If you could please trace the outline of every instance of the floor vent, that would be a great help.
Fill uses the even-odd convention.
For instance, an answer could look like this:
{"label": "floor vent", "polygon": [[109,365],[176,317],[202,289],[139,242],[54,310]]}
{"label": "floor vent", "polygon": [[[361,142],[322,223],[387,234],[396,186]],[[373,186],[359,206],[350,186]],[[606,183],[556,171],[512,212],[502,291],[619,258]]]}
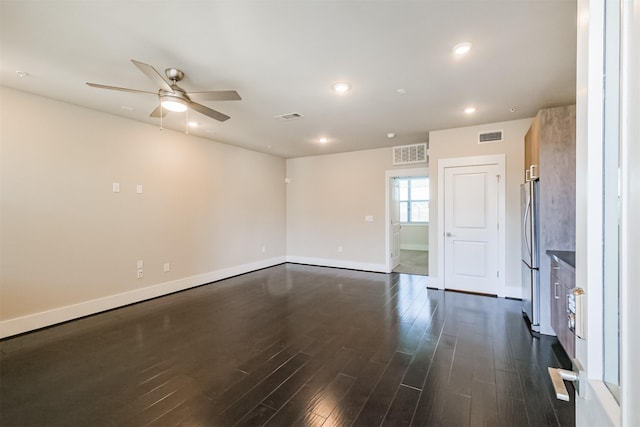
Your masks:
{"label": "floor vent", "polygon": [[398,165],[427,162],[428,160],[428,152],[426,143],[398,146],[393,147],[393,164]]}
{"label": "floor vent", "polygon": [[497,142],[502,142],[503,140],[503,130],[497,130],[499,131],[481,132],[478,135],[478,144],[492,143]]}
{"label": "floor vent", "polygon": [[276,116],[274,118],[282,120],[292,120],[299,119],[305,117],[301,114],[296,112],[291,112],[293,113],[289,113]]}

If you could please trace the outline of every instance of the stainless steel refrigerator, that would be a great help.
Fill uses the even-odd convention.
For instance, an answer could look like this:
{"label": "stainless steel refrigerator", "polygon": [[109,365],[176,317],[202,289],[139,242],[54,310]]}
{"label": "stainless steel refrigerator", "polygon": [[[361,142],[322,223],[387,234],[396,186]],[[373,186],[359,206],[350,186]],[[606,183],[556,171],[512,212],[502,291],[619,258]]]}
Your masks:
{"label": "stainless steel refrigerator", "polygon": [[539,181],[536,179],[521,184],[522,235],[522,248],[521,252],[522,266],[522,309],[523,313],[533,332],[540,332],[540,291],[539,268],[540,257],[539,250],[538,205],[538,195]]}

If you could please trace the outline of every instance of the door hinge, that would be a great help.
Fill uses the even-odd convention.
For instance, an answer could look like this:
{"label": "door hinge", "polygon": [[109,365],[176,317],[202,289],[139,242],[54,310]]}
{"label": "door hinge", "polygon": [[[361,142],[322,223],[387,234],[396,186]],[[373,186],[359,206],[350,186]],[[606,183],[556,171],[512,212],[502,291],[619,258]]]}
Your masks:
{"label": "door hinge", "polygon": [[501,277],[499,275],[499,271],[497,271],[497,278]]}

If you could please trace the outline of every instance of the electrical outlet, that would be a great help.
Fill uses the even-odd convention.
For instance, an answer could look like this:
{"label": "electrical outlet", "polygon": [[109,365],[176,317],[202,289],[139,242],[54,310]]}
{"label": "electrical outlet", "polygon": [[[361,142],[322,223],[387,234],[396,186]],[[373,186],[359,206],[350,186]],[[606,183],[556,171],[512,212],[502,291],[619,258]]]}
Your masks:
{"label": "electrical outlet", "polygon": [[137,278],[140,279],[144,277],[144,271],[141,267],[140,269],[137,269]]}
{"label": "electrical outlet", "polygon": [[169,272],[170,270],[170,263],[164,263],[163,267],[163,271],[165,272]]}
{"label": "electrical outlet", "polygon": [[337,250],[339,253],[343,252],[343,248],[342,246],[338,246]]}
{"label": "electrical outlet", "polygon": [[261,249],[262,251],[262,253],[266,253],[267,250],[266,245],[263,245]]}

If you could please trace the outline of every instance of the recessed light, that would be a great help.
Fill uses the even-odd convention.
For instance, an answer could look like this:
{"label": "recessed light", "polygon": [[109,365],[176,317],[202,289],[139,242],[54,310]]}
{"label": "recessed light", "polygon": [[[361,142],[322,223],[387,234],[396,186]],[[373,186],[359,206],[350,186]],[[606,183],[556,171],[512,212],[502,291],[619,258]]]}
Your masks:
{"label": "recessed light", "polygon": [[396,93],[400,95],[404,95],[408,92],[404,89],[398,89],[397,88]]}
{"label": "recessed light", "polygon": [[387,133],[387,138],[391,139],[394,138],[395,138],[396,134],[392,132],[388,132],[390,133]]}
{"label": "recessed light", "polygon": [[470,50],[472,46],[472,44],[467,42],[457,44],[453,49],[453,52],[457,55],[461,56],[467,54]]}
{"label": "recessed light", "polygon": [[473,114],[476,110],[476,108],[472,106],[465,108],[464,111],[467,114]]}
{"label": "recessed light", "polygon": [[198,127],[199,125],[199,123],[194,121],[191,121],[188,123],[190,127]]}
{"label": "recessed light", "polygon": [[24,71],[18,70],[16,70],[16,74],[22,78],[31,76],[30,75],[30,74]]}
{"label": "recessed light", "polygon": [[323,144],[328,142],[328,138],[326,137],[320,137],[318,141]]}
{"label": "recessed light", "polygon": [[336,93],[341,94],[348,92],[351,88],[351,85],[347,83],[343,82],[338,82],[340,83],[336,83],[333,85],[333,89]]}

